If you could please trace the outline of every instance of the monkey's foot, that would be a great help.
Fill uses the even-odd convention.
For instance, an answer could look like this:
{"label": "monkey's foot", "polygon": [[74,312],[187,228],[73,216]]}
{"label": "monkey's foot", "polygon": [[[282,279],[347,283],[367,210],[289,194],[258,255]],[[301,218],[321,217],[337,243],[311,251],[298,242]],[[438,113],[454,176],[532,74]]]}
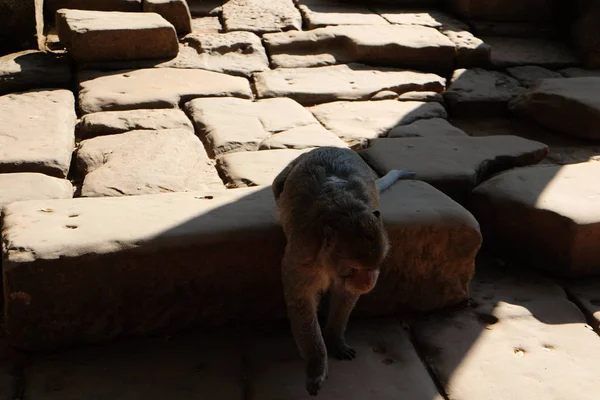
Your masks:
{"label": "monkey's foot", "polygon": [[327,343],[327,349],[332,355],[338,359],[343,360],[353,360],[356,356],[356,351],[352,348],[345,344],[344,342],[339,341],[337,342],[331,342]]}
{"label": "monkey's foot", "polygon": [[317,396],[319,390],[321,389],[322,385],[326,378],[326,375],[319,375],[321,376],[313,377],[307,377],[306,386],[306,388],[308,392],[311,396]]}

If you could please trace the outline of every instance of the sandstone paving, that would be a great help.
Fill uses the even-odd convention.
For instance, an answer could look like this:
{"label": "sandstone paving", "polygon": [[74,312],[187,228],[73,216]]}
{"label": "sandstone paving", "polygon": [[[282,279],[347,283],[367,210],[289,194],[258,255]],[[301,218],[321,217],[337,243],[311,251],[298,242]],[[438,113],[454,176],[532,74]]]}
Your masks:
{"label": "sandstone paving", "polygon": [[44,199],[65,199],[73,197],[73,186],[69,180],[53,177],[39,173],[5,173],[0,175],[0,210],[6,205],[18,201]]}
{"label": "sandstone paving", "polygon": [[442,94],[451,116],[463,116],[486,115],[490,116],[508,113],[508,102],[525,90],[517,80],[502,72],[478,68],[458,69],[454,71],[447,91]]}
{"label": "sandstone paving", "polygon": [[186,34],[192,32],[191,16],[189,8],[186,0],[144,0],[143,5],[143,11],[156,13],[160,15],[170,23],[172,24],[178,34]]}
{"label": "sandstone paving", "polygon": [[373,11],[366,5],[338,2],[296,0],[296,4],[301,14],[305,25],[308,30],[327,26],[338,25],[385,25],[389,24],[384,18]]}
{"label": "sandstone paving", "polygon": [[[398,320],[386,319],[374,321],[353,320],[350,324],[346,335],[348,343],[357,351],[357,357],[350,362],[329,357],[328,376],[317,396],[321,399],[360,399],[367,398],[375,400],[397,398],[438,400],[442,399],[411,343],[408,334]],[[249,389],[256,399],[273,399],[277,398],[310,399],[305,387],[305,366],[287,326],[282,325],[254,333],[248,341],[250,344],[247,350]]]}
{"label": "sandstone paving", "polygon": [[399,94],[411,91],[427,91],[442,92],[445,88],[445,79],[436,74],[407,70],[378,67],[372,67],[361,64],[348,64],[309,68],[281,68],[254,74],[256,92],[259,98],[284,97],[289,97],[307,106],[339,100],[368,100],[375,94],[385,90],[393,91]]}
{"label": "sandstone paving", "polygon": [[141,195],[146,194],[191,191],[196,190],[218,190],[224,186],[198,137],[188,129],[166,129],[164,130],[136,130],[116,135],[100,136],[81,142],[76,154],[78,173],[84,177],[80,196],[87,197]]}
{"label": "sandstone paving", "polygon": [[443,104],[444,102],[443,98],[441,94],[436,92],[420,91],[415,91],[411,92],[406,92],[401,94],[396,98],[400,101],[412,101],[433,102],[437,102]]}
{"label": "sandstone paving", "polygon": [[600,197],[600,162],[588,162],[569,165],[547,165],[515,169],[498,175],[483,183],[474,190],[471,203],[471,209],[480,222],[488,245],[507,254],[513,254],[515,258],[523,259],[527,266],[543,269],[562,276],[580,276],[598,274],[600,270],[600,249],[597,244],[600,233],[600,209],[597,204]]}
{"label": "sandstone paving", "polygon": [[527,66],[522,66],[507,68],[506,72],[511,76],[519,81],[521,85],[527,88],[535,85],[537,81],[542,79],[561,78],[562,76],[561,74],[555,71],[550,70],[546,68],[534,65]]}
{"label": "sandstone paving", "polygon": [[74,107],[75,103],[73,95],[70,91],[62,89],[54,90],[35,90],[0,96],[0,163],[0,173],[25,172],[38,172],[61,178],[66,177],[69,170],[74,145],[76,116]]}
{"label": "sandstone paving", "polygon": [[455,67],[458,68],[485,67],[489,66],[491,58],[492,49],[490,45],[480,38],[475,36],[470,32],[466,30],[458,28],[446,28],[441,31],[456,47],[456,58]]}
{"label": "sandstone paving", "polygon": [[525,65],[536,65],[548,68],[562,68],[572,66],[579,64],[578,60],[574,54],[563,41],[531,38],[484,37],[483,40],[492,47],[491,58],[491,64],[496,68],[504,68]]}
{"label": "sandstone paving", "polygon": [[397,126],[410,124],[420,119],[435,118],[446,118],[447,114],[443,106],[435,102],[398,101],[393,100],[383,100],[379,101],[354,101],[350,102],[344,101],[321,104],[309,108],[315,117],[328,129],[340,137],[349,138],[364,138],[371,139],[386,136],[391,129]]}
{"label": "sandstone paving", "polygon": [[569,295],[572,301],[574,301],[586,315],[589,322],[597,332],[600,332],[600,280],[597,276],[592,278],[588,277],[586,278],[568,280],[562,283]]}
{"label": "sandstone paving", "polygon": [[250,100],[231,98],[203,98],[193,100],[185,105],[186,111],[194,123],[196,133],[205,144],[210,157],[240,151],[256,151],[263,141],[267,139],[273,134],[294,128],[319,123],[310,112],[292,99],[284,98],[265,99],[254,102]]}
{"label": "sandstone paving", "polygon": [[427,119],[421,119],[409,124],[397,126],[393,128],[388,132],[387,137],[390,138],[427,137],[451,136],[458,137],[468,137],[467,133],[449,123],[446,119],[440,118],[431,118]]}
{"label": "sandstone paving", "polygon": [[26,50],[19,52],[10,54],[0,57],[0,95],[7,94],[13,92],[23,91],[40,88],[68,88],[71,81],[71,69],[67,57],[61,57],[35,50]]}
{"label": "sandstone paving", "polygon": [[224,27],[226,31],[248,31],[260,34],[271,32],[278,32],[290,30],[301,30],[302,26],[302,18],[299,11],[294,5],[293,0],[272,0],[268,1],[258,0],[229,0],[222,5],[222,18]]}
{"label": "sandstone paving", "polygon": [[348,144],[333,133],[318,123],[296,127],[277,133],[264,140],[259,146],[259,150],[290,149],[303,149],[327,146],[348,148]]}
{"label": "sandstone paving", "polygon": [[192,28],[192,33],[220,33],[223,29],[219,17],[215,16],[207,16],[205,17],[194,17],[191,22]]}
{"label": "sandstone paving", "polygon": [[64,44],[72,58],[79,62],[142,59],[155,59],[173,57],[178,54],[178,45],[176,32],[172,24],[156,13],[133,13],[75,10],[63,10],[57,12],[57,25],[60,41]]}
{"label": "sandstone paving", "polygon": [[581,138],[600,139],[600,77],[588,77],[586,78],[572,78],[544,79],[510,103],[510,109],[514,112],[532,119],[541,125],[555,131]]}
{"label": "sandstone paving", "polygon": [[548,152],[548,147],[542,143],[514,136],[464,137],[419,137],[399,139],[393,138],[383,138],[372,140],[372,146],[359,153],[379,175],[383,175],[393,169],[403,169],[414,171],[417,179],[427,182],[462,204],[470,197],[472,189],[492,174],[515,167],[536,164],[542,160]]}
{"label": "sandstone paving", "polygon": [[45,0],[44,3],[45,12],[52,16],[60,9],[77,9],[86,10],[109,11],[132,12],[138,12],[142,11],[142,4],[143,0],[74,0]]}
{"label": "sandstone paving", "polygon": [[575,398],[583,400],[591,400],[597,398],[597,388],[600,384],[600,342],[596,333],[587,326],[584,315],[566,296],[564,290],[550,279],[518,269],[502,267],[489,270],[478,264],[478,271],[472,286],[473,303],[470,308],[443,315],[432,316],[413,324],[412,329],[418,348],[444,388],[449,399],[469,400],[498,398],[500,392],[502,398],[524,400],[534,398]]}
{"label": "sandstone paving", "polygon": [[574,67],[569,67],[559,71],[562,75],[568,78],[579,77],[600,77],[600,69],[589,69]]}
{"label": "sandstone paving", "polygon": [[78,126],[77,133],[77,137],[81,139],[87,139],[98,136],[116,134],[134,130],[186,129],[193,132],[194,129],[192,124],[183,111],[176,109],[140,109],[142,110],[110,111],[87,114],[82,117]]}
{"label": "sandstone paving", "polygon": [[181,102],[185,102],[197,97],[231,97],[252,98],[253,96],[247,79],[211,71],[190,69],[166,68],[150,68],[138,70],[125,70],[109,72],[95,71],[79,71],[79,108],[82,114],[104,111],[111,111],[147,108],[177,108]]}
{"label": "sandstone paving", "polygon": [[285,68],[297,68],[349,63],[360,63],[400,68],[410,68],[424,71],[439,72],[449,71],[454,67],[455,46],[449,39],[435,29],[422,26],[390,25],[373,25],[366,28],[362,25],[342,25],[319,28],[308,31],[295,31],[267,34],[263,38],[273,66]]}

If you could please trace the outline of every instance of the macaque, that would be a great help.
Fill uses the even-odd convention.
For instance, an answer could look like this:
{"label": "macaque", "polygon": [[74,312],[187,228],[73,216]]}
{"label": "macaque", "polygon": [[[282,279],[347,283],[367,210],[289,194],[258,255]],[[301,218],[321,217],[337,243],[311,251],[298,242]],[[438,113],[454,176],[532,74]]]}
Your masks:
{"label": "macaque", "polygon": [[[316,396],[328,374],[328,353],[339,359],[353,360],[357,352],[345,342],[345,330],[351,312],[360,295],[367,293],[375,287],[379,274],[379,269],[389,250],[388,239],[379,209],[379,194],[400,179],[414,177],[414,172],[394,170],[377,180],[374,172],[359,155],[349,149],[333,147],[321,147],[303,154],[290,163],[274,180],[272,188],[277,203],[280,219],[287,242],[282,263],[282,276],[287,312],[294,338],[300,353],[306,363],[306,388],[311,396]],[[318,322],[317,311],[321,295],[329,291],[330,296],[329,311],[323,332]]]}

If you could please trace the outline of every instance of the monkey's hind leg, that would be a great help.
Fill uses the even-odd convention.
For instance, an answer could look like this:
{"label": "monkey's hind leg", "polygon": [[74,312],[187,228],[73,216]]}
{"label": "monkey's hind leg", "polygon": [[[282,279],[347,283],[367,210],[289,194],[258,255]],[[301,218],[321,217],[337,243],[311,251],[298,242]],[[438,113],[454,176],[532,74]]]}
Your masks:
{"label": "monkey's hind leg", "polygon": [[329,313],[327,323],[325,329],[325,341],[329,353],[340,359],[353,360],[356,356],[356,351],[347,345],[345,339],[345,332],[350,314],[359,296],[348,291],[344,288],[342,282],[335,282],[332,288]]}

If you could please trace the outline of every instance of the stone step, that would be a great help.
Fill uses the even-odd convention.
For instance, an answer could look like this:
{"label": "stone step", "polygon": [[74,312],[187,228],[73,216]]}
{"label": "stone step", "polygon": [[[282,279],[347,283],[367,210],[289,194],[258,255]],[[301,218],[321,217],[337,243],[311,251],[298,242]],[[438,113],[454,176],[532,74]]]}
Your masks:
{"label": "stone step", "polygon": [[166,20],[173,25],[176,31],[180,35],[184,35],[192,32],[191,14],[186,0],[144,0],[143,5],[143,11],[156,13],[162,16]]}
{"label": "stone step", "polygon": [[24,173],[8,173],[0,174],[0,211],[4,206],[17,201],[44,199],[67,199],[73,197],[73,186],[69,180],[53,177],[39,173]]}
{"label": "stone step", "polygon": [[311,30],[322,27],[340,25],[388,25],[389,23],[384,18],[373,11],[368,6],[354,3],[323,1],[301,0],[294,0],[298,8],[301,13],[306,29]]}
{"label": "stone step", "polygon": [[178,43],[176,33],[173,25],[156,13],[133,13],[75,10],[63,10],[57,12],[56,23],[60,40],[66,47],[71,57],[79,62],[171,58],[178,54]]}
{"label": "stone step", "polygon": [[557,40],[549,40],[533,38],[491,37],[483,37],[482,40],[491,47],[491,65],[495,68],[503,68],[527,65],[535,65],[550,68],[562,68],[579,65],[580,63],[578,59],[568,46],[567,43]]}
{"label": "stone step", "polygon": [[[4,207],[3,239],[4,246],[5,328],[11,345],[23,349],[48,349],[107,340],[119,336],[178,330],[194,324],[216,324],[228,321],[281,318],[285,315],[279,265],[286,240],[277,221],[273,197],[270,186],[214,192],[196,192],[112,198],[87,198],[17,202]],[[474,258],[481,245],[478,223],[465,209],[426,183],[415,181],[400,181],[382,195],[381,208],[393,246],[375,291],[361,300],[356,309],[357,315],[389,315],[404,311],[428,311],[456,304],[468,298],[468,285],[474,269]]]}
{"label": "stone step", "polygon": [[302,18],[298,10],[294,5],[293,0],[271,0],[267,1],[259,0],[227,0],[222,7],[222,18],[224,29],[229,32],[234,31],[249,31],[260,35],[271,32],[280,32],[290,30],[302,30]]}

